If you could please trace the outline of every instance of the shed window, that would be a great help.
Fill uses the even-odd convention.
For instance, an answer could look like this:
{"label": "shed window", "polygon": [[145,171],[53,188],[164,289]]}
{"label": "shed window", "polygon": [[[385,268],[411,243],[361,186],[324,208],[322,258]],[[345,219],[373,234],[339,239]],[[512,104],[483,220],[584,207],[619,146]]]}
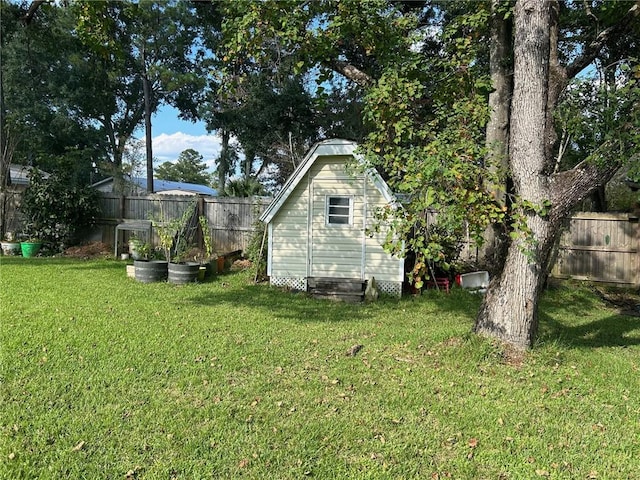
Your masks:
{"label": "shed window", "polygon": [[352,225],[352,213],[353,201],[352,197],[340,196],[331,196],[327,198],[327,224],[332,225]]}

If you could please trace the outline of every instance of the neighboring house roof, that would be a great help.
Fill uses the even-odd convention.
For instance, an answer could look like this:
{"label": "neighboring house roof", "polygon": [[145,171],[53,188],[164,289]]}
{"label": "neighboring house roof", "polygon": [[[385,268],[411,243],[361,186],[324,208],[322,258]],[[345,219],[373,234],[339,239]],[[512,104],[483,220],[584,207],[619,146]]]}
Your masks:
{"label": "neighboring house roof", "polygon": [[[177,191],[176,193],[184,192],[185,193],[194,193],[213,196],[217,195],[217,190],[205,185],[180,182],[164,180],[154,179],[154,189],[156,193],[172,191]],[[139,177],[133,177],[131,180],[137,184],[138,186],[146,189],[147,179]]]}
{"label": "neighboring house roof", "polygon": [[[259,219],[267,224],[272,220],[291,194],[300,181],[303,179],[317,158],[327,156],[354,156],[357,161],[363,162],[362,156],[355,153],[357,147],[357,143],[352,141],[341,139],[331,139],[316,143],[310,150],[280,191],[277,194],[272,202],[263,213]],[[387,202],[395,204],[398,202],[386,183],[375,169],[368,169],[367,173],[376,187],[378,188]]]}
{"label": "neighboring house roof", "polygon": [[[182,182],[154,179],[154,193],[165,194],[191,194],[197,194],[213,196],[217,196],[217,191],[209,186]],[[147,179],[140,177],[127,178],[127,181],[134,183],[136,187],[143,191],[146,191]],[[93,184],[93,187],[98,188],[114,181],[112,176],[99,182]]]}
{"label": "neighboring house roof", "polygon": [[[17,164],[10,164],[10,174],[11,184],[17,186],[28,186],[30,183],[29,177],[31,170],[34,168],[30,166],[25,166]],[[41,172],[45,178],[49,177],[49,173],[42,171]]]}

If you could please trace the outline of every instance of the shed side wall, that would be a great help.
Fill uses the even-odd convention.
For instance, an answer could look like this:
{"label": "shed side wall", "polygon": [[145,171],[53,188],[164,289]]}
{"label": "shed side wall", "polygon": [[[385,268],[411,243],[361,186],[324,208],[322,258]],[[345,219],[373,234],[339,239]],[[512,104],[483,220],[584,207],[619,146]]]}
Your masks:
{"label": "shed side wall", "polygon": [[[371,238],[365,233],[365,228],[373,222],[375,208],[385,206],[387,202],[368,176],[361,174],[353,176],[344,168],[351,157],[318,157],[305,176],[299,183],[272,220],[271,277],[304,278],[311,276],[341,278],[359,278],[368,279],[375,275],[376,280],[399,283],[403,281],[403,264],[401,260],[386,253],[381,245],[386,235],[384,230]],[[326,196],[349,196],[353,198],[353,221],[351,226],[326,225]]]}
{"label": "shed side wall", "polygon": [[[385,240],[388,228],[381,227],[380,232],[372,234],[372,236],[366,235],[365,264],[365,278],[375,277],[378,281],[404,282],[404,261],[387,253],[382,246]],[[375,212],[377,208],[384,207],[387,203],[383,196],[370,179],[367,179],[366,193],[367,199],[366,214],[368,227],[375,225]]]}
{"label": "shed side wall", "polygon": [[297,186],[272,221],[272,228],[271,277],[282,277],[305,278],[307,274],[307,249],[308,227],[307,217],[309,196],[308,189],[308,183],[305,178]]}

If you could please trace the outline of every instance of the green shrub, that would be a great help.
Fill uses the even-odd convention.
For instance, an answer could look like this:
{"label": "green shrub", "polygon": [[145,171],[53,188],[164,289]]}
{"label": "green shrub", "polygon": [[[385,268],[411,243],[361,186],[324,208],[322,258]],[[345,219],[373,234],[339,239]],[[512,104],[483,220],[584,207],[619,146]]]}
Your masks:
{"label": "green shrub", "polygon": [[61,249],[65,246],[79,243],[83,236],[94,228],[100,212],[97,192],[89,186],[82,186],[75,184],[68,178],[63,175],[53,174],[46,177],[39,170],[35,169],[30,173],[30,184],[25,192],[21,205],[21,210],[26,218],[24,233],[31,239],[35,238],[52,244],[54,248]]}
{"label": "green shrub", "polygon": [[266,278],[267,260],[267,250],[268,238],[265,234],[266,225],[258,219],[252,224],[252,234],[249,240],[245,254],[246,257],[252,262],[253,266],[256,270],[256,278],[263,280]]}

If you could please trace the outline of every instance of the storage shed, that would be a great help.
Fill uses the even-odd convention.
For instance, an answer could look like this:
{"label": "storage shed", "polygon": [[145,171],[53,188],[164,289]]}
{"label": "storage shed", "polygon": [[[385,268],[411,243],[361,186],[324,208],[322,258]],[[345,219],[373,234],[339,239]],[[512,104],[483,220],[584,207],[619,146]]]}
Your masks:
{"label": "storage shed", "polygon": [[396,204],[396,200],[385,182],[376,171],[352,172],[347,169],[348,164],[353,162],[357,144],[349,140],[333,139],[315,144],[260,218],[268,225],[268,256],[267,271],[272,285],[306,291],[318,283],[333,284],[336,291],[343,290],[340,285],[357,283],[363,287],[373,276],[379,292],[401,296],[404,276],[404,260],[389,254],[381,247],[387,232],[368,235],[366,230],[374,224],[375,208]]}

